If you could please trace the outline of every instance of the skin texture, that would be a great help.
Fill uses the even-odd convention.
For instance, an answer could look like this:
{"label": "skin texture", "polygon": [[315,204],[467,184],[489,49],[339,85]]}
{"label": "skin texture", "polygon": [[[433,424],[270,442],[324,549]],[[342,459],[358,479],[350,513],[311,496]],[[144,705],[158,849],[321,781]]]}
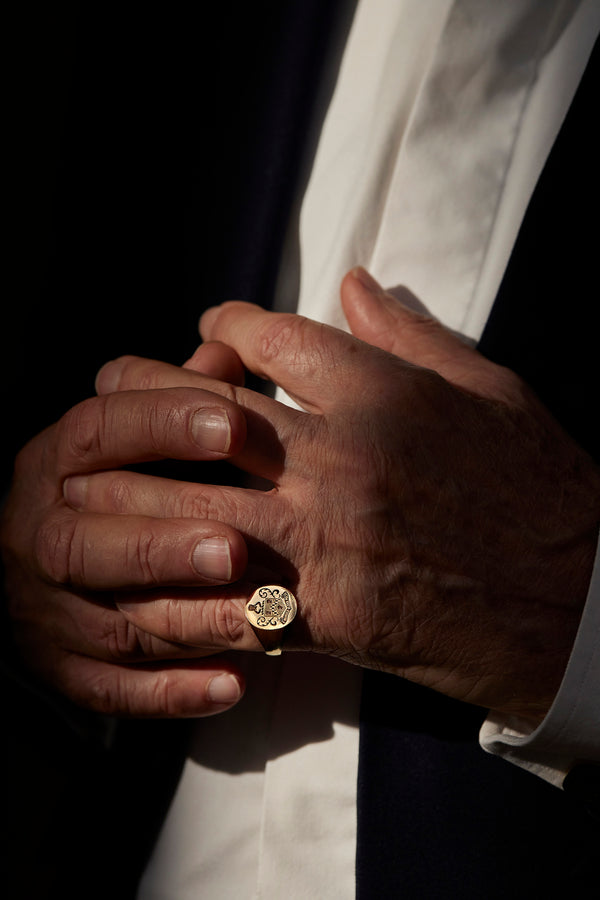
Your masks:
{"label": "skin texture", "polygon": [[[213,585],[242,575],[248,558],[242,537],[226,525],[205,520],[165,519],[159,522],[145,518],[75,512],[63,498],[64,478],[171,455],[194,461],[220,460],[243,445],[246,433],[245,417],[237,407],[206,391],[186,390],[176,392],[117,394],[83,402],[27,445],[16,460],[14,483],[3,515],[2,540],[8,600],[16,645],[26,665],[47,684],[79,704],[106,713],[143,716],[203,715],[221,711],[240,698],[244,685],[234,666],[222,660],[216,668],[208,662],[198,661],[194,650],[161,640],[132,626],[114,606],[114,590],[126,587],[147,588],[159,584]],[[225,352],[221,361],[224,373],[233,354]],[[235,378],[238,360],[228,372]]]}
{"label": "skin texture", "polygon": [[[327,653],[364,666],[390,671],[465,701],[537,721],[547,711],[564,672],[585,599],[596,545],[600,502],[600,475],[590,459],[568,438],[516,375],[485,360],[438,324],[385,292],[362,270],[353,270],[342,283],[342,304],[354,337],[297,316],[267,313],[249,304],[229,303],[207,312],[200,323],[205,343],[183,369],[129,356],[108,364],[99,374],[84,441],[72,442],[83,430],[69,418],[27,450],[21,467],[37,464],[47,500],[40,511],[39,482],[29,499],[16,484],[4,533],[12,572],[13,614],[22,654],[51,682],[79,702],[108,711],[150,715],[219,712],[206,701],[206,681],[216,673],[215,662],[180,662],[224,650],[262,650],[242,611],[255,585],[278,581],[296,592],[300,611],[286,638],[286,648]],[[160,455],[189,458],[178,429],[191,407],[211,396],[235,422],[227,451],[236,466],[270,484],[267,491],[176,482],[118,469],[125,463]],[[190,549],[182,535],[206,527],[228,540],[233,567],[220,581],[190,577]],[[304,410],[292,409],[241,387],[237,356],[247,368],[283,387]],[[64,518],[79,537],[70,567],[55,560]],[[113,405],[119,423],[137,409],[127,446],[101,403]],[[176,412],[175,423],[152,412],[165,399]],[[149,679],[145,688],[128,687],[123,671]],[[121,550],[133,541],[135,563]],[[204,690],[190,698],[194,678]]]}

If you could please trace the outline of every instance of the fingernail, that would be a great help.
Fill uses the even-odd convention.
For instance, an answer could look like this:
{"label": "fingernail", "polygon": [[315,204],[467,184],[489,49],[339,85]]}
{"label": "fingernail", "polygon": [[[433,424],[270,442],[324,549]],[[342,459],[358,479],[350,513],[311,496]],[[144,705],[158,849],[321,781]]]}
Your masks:
{"label": "fingernail", "polygon": [[241,696],[241,689],[238,681],[233,675],[224,673],[213,678],[209,681],[207,688],[207,694],[210,701],[215,704],[230,705],[238,701]]}
{"label": "fingernail", "polygon": [[66,479],[63,485],[63,495],[67,503],[74,509],[82,509],[84,506],[88,489],[88,478],[85,476],[73,476]]}
{"label": "fingernail", "polygon": [[226,582],[230,580],[232,569],[230,547],[226,538],[218,536],[202,540],[195,547],[192,556],[192,563],[197,572],[205,578]]}
{"label": "fingernail", "polygon": [[229,419],[224,410],[218,409],[201,409],[193,415],[191,426],[194,439],[203,449],[221,452],[228,452],[231,442],[231,428]]}
{"label": "fingernail", "polygon": [[368,290],[373,293],[377,293],[379,294],[384,292],[382,287],[370,274],[367,270],[362,267],[356,267],[353,271],[354,277]]}
{"label": "fingernail", "polygon": [[96,390],[98,394],[106,394],[114,392],[118,390],[121,378],[122,369],[123,367],[121,362],[115,360],[107,363],[100,369],[96,377],[95,384]]}

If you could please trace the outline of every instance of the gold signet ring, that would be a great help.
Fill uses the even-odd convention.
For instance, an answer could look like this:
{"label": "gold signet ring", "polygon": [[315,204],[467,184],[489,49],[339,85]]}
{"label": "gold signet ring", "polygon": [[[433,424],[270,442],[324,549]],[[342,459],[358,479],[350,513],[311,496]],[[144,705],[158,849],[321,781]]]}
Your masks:
{"label": "gold signet ring", "polygon": [[293,621],[297,611],[297,602],[295,596],[287,589],[279,585],[266,585],[258,588],[254,593],[246,605],[245,612],[246,618],[255,631],[267,655],[280,655],[283,641],[283,629]]}

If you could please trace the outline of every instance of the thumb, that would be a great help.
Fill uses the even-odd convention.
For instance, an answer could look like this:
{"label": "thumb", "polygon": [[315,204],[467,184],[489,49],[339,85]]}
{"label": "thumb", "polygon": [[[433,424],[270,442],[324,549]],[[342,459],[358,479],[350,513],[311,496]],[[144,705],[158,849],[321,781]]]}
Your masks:
{"label": "thumb", "polygon": [[393,294],[384,290],[364,268],[358,266],[344,277],[341,287],[341,303],[352,333],[361,340],[395,355],[412,364],[433,370],[455,385],[485,396],[498,397],[498,379],[503,381],[512,373],[488,361],[430,314],[415,296],[406,287],[395,288]]}

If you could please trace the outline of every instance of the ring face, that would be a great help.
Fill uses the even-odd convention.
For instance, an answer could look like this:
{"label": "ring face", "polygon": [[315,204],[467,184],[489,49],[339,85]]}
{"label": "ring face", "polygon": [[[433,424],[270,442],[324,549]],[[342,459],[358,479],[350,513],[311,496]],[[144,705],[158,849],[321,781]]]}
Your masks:
{"label": "ring face", "polygon": [[265,630],[276,630],[284,628],[292,622],[296,614],[297,608],[296,598],[290,591],[279,585],[266,585],[259,588],[255,591],[246,605],[245,613],[248,621],[254,628]]}

